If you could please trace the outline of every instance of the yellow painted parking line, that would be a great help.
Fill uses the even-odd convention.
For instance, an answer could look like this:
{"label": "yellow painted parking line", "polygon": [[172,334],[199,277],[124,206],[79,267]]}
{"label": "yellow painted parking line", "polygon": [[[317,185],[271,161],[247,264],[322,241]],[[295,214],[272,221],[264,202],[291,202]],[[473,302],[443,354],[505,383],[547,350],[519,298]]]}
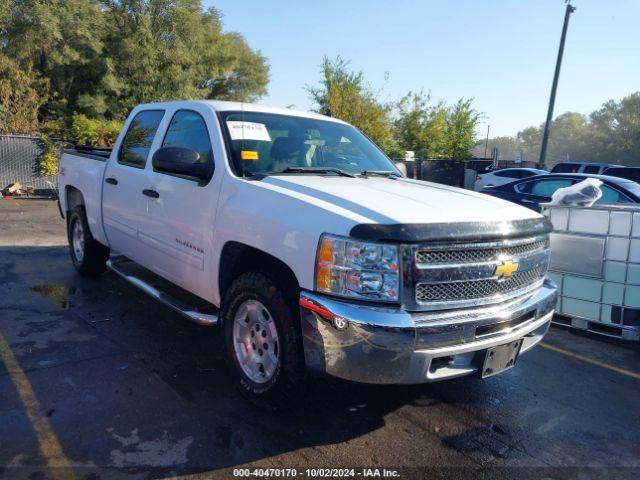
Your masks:
{"label": "yellow painted parking line", "polygon": [[29,381],[4,337],[0,333],[0,356],[7,369],[13,383],[25,408],[28,417],[37,435],[40,451],[46,462],[53,480],[74,480],[75,476],[73,472],[69,461],[64,454],[62,447],[40,406],[39,402]]}
{"label": "yellow painted parking line", "polygon": [[635,379],[640,380],[640,374],[602,362],[593,358],[573,352],[545,343],[540,343],[539,345],[544,348],[557,352],[585,362],[610,370]]}

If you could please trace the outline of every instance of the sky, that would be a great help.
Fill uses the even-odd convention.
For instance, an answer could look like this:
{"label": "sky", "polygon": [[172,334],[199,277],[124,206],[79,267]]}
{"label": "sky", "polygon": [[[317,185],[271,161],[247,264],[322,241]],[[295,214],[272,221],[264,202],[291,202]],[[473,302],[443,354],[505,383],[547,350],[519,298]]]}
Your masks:
{"label": "sky", "polygon": [[[362,70],[369,83],[384,101],[396,100],[408,92],[425,89],[434,101],[442,100],[451,104],[461,97],[474,98],[474,108],[484,115],[477,132],[484,136],[489,124],[490,136],[513,135],[530,125],[538,125],[545,120],[565,8],[564,0],[368,0],[267,0],[204,0],[204,6],[214,6],[223,13],[224,30],[241,32],[252,48],[260,50],[270,63],[268,94],[259,103],[309,110],[314,107],[304,86],[317,84],[320,79],[319,65],[324,55],[334,59],[338,54],[348,60],[353,70]],[[588,114],[610,99],[619,99],[640,89],[640,0],[572,0],[577,11],[571,16],[555,107],[555,116],[568,110]]]}

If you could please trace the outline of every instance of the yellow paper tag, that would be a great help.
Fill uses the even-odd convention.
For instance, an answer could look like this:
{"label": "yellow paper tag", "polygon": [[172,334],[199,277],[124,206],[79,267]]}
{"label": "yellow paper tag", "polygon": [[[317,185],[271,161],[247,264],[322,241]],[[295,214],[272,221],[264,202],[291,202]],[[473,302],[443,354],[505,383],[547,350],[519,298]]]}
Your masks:
{"label": "yellow paper tag", "polygon": [[243,160],[247,160],[254,161],[259,159],[257,151],[248,151],[242,150],[241,153],[241,159]]}

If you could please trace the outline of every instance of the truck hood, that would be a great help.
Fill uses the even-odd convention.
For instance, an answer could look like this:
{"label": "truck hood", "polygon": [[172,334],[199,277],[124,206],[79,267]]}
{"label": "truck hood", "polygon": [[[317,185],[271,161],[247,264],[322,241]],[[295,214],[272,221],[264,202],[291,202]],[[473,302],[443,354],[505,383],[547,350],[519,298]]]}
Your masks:
{"label": "truck hood", "polygon": [[381,177],[355,178],[312,175],[279,175],[266,177],[260,181],[264,186],[350,218],[358,223],[398,224],[457,222],[500,222],[542,217],[537,213],[531,210],[497,198],[471,191],[444,185],[401,178],[393,179]]}

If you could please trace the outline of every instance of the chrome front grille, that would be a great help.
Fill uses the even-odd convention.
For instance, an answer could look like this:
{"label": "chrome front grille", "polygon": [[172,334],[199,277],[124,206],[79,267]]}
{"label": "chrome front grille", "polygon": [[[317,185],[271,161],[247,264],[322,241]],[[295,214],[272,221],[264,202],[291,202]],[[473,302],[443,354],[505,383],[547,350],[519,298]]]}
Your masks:
{"label": "chrome front grille", "polygon": [[415,255],[417,265],[427,264],[458,263],[475,263],[491,261],[503,256],[511,257],[524,255],[542,250],[548,247],[548,240],[535,240],[530,242],[511,246],[479,248],[465,248],[464,246],[454,247],[447,247],[442,250],[417,250]]}
{"label": "chrome front grille", "polygon": [[470,299],[491,298],[500,295],[506,295],[524,288],[538,284],[543,279],[546,272],[546,268],[538,267],[527,271],[516,273],[507,279],[503,280],[490,279],[461,282],[437,283],[430,284],[424,283],[420,283],[416,285],[416,299],[417,303],[431,302],[454,301],[462,299]]}
{"label": "chrome front grille", "polygon": [[455,309],[500,303],[526,294],[540,287],[547,271],[549,260],[549,238],[545,233],[529,237],[481,242],[477,241],[411,245],[405,247],[403,258],[405,271],[410,272],[404,279],[403,302],[406,307],[418,311]]}

